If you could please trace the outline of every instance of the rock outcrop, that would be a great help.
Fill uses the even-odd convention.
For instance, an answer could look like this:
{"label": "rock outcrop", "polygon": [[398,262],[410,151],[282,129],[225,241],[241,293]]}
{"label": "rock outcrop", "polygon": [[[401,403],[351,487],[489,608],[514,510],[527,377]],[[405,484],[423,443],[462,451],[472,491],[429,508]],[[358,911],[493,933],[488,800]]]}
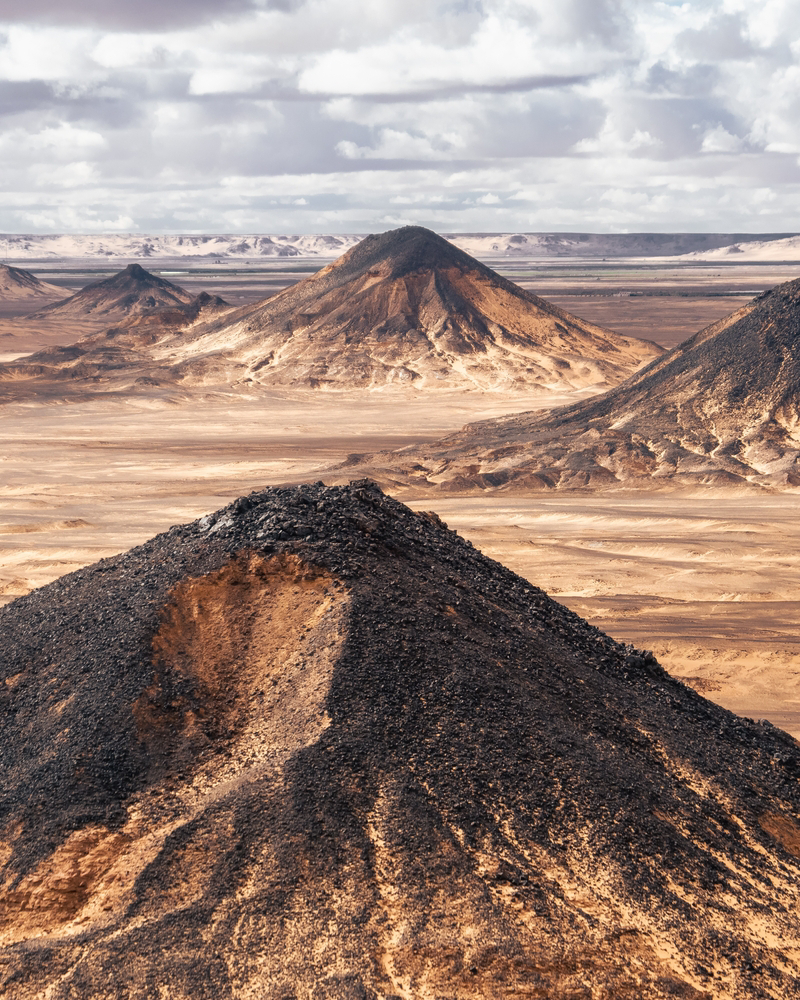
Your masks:
{"label": "rock outcrop", "polygon": [[347,486],[266,490],[33,592],[0,610],[0,719],[0,992],[9,1000],[89,998],[297,998],[548,997],[784,999],[799,991],[800,746],[778,729],[733,716],[667,676],[650,654],[621,646],[447,530],[435,515],[414,513],[364,480]]}

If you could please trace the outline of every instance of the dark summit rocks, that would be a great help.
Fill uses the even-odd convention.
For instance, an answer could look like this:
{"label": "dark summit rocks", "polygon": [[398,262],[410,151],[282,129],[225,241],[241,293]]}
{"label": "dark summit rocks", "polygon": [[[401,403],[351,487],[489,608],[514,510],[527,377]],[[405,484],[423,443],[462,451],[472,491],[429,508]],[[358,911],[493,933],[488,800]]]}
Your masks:
{"label": "dark summit rocks", "polygon": [[501,488],[506,489],[606,489],[624,485],[715,484],[785,489],[800,487],[800,279],[781,285],[751,301],[748,305],[699,333],[604,394],[544,413],[531,412],[475,423],[441,441],[395,455],[386,454],[363,460],[363,469],[383,481],[449,489]]}
{"label": "dark summit rocks", "polygon": [[621,646],[445,528],[435,514],[415,513],[362,480],[347,486],[264,490],[49,585],[1,609],[0,696],[0,993],[9,1000],[170,996],[174,1000],[443,997],[781,998],[799,992],[800,747],[782,731],[733,716],[667,676],[649,653]]}
{"label": "dark summit rocks", "polygon": [[376,235],[369,235],[344,255],[336,265],[336,283],[357,277],[371,270],[382,269],[390,279],[402,278],[420,271],[441,269],[456,268],[464,272],[479,272],[492,281],[516,293],[520,291],[518,287],[437,233],[420,226],[407,226]]}

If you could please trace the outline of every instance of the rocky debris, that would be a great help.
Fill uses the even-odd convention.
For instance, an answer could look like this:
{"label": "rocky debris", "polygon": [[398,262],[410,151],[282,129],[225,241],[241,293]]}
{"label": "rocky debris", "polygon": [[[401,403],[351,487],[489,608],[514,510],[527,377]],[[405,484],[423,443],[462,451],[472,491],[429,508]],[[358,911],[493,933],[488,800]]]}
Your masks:
{"label": "rocky debris", "polygon": [[626,486],[715,485],[767,489],[800,488],[800,282],[798,278],[759,296],[737,312],[705,329],[608,392],[559,409],[518,414],[472,424],[441,441],[396,453],[370,456],[347,468],[347,475],[368,473],[383,483],[450,490],[505,489],[611,489]]}
{"label": "rocky debris", "polygon": [[369,482],[265,490],[62,579],[1,608],[0,707],[4,735],[0,747],[0,991],[11,1000],[158,996],[165,988],[174,999],[496,997],[787,998],[800,990],[797,884],[800,868],[800,746],[783,732],[723,711],[667,675],[649,652],[622,646],[471,546],[430,513],[414,513]]}

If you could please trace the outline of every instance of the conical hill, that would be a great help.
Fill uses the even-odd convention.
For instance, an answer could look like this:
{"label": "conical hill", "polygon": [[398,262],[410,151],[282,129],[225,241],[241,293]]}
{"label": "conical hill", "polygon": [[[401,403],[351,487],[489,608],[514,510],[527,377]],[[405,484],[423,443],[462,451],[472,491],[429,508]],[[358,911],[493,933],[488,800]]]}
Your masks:
{"label": "conical hill", "polygon": [[29,271],[6,264],[0,264],[0,306],[20,302],[27,302],[46,301],[55,297],[64,298],[64,289],[48,282],[42,281]]}
{"label": "conical hill", "polygon": [[187,336],[161,342],[152,357],[185,383],[218,381],[320,388],[376,388],[392,384],[438,389],[538,389],[559,391],[603,387],[615,384],[663,351],[657,345],[612,333],[574,317],[508,281],[434,233],[420,227],[407,227],[365,239],[328,267],[265,301],[241,309]]}
{"label": "conical hill", "polygon": [[69,298],[46,307],[29,319],[44,318],[53,319],[60,318],[76,320],[101,317],[109,322],[126,319],[133,315],[148,313],[163,308],[189,304],[193,296],[177,285],[149,272],[137,264],[131,264],[122,271],[108,278],[89,284]]}
{"label": "conical hill", "polygon": [[434,515],[414,513],[364,480],[347,486],[266,490],[33,592],[1,609],[0,873],[0,991],[8,1000],[169,996],[174,1000],[443,997],[784,999],[799,990],[800,748],[786,733],[730,714],[668,677],[649,654],[622,647],[449,531]]}

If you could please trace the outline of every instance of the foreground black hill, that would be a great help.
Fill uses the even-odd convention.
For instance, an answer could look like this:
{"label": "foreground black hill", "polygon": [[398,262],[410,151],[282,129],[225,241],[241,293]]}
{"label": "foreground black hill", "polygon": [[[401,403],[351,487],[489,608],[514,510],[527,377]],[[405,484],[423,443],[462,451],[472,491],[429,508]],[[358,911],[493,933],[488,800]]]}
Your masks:
{"label": "foreground black hill", "polygon": [[388,998],[447,997],[782,998],[800,990],[800,921],[796,896],[800,864],[800,747],[780,730],[735,717],[668,677],[650,656],[619,645],[446,529],[434,515],[414,513],[366,481],[345,486],[266,490],[38,590],[0,609],[2,653],[0,772],[0,990],[5,998],[187,998]]}
{"label": "foreground black hill", "polygon": [[531,412],[475,423],[439,442],[393,454],[355,457],[349,466],[361,468],[385,482],[446,489],[503,488],[546,489],[607,488],[622,486],[717,484],[785,489],[800,487],[800,282],[798,278],[759,296],[738,311],[698,333],[615,388],[579,403],[545,412]]}

